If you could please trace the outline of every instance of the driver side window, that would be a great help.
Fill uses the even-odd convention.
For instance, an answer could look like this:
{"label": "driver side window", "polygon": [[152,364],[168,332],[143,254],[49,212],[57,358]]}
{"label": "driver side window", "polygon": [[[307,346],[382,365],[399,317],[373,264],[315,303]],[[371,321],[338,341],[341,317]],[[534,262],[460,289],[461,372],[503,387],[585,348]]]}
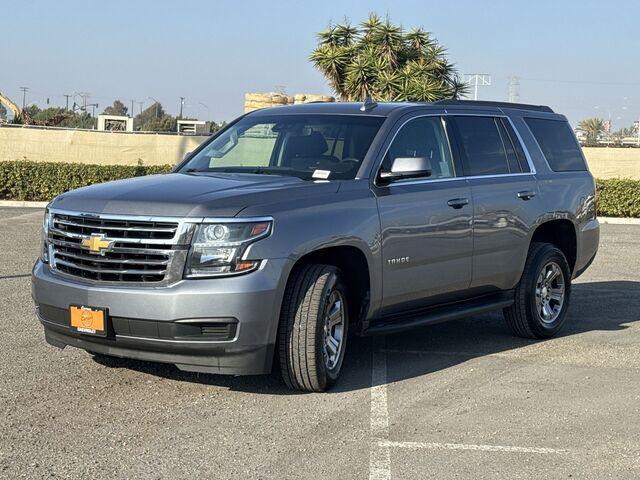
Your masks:
{"label": "driver side window", "polygon": [[403,157],[424,157],[430,160],[432,172],[429,179],[449,178],[455,176],[455,172],[452,158],[441,117],[434,116],[432,117],[421,117],[409,121],[401,127],[388,149],[382,164],[383,171],[389,171],[394,160]]}

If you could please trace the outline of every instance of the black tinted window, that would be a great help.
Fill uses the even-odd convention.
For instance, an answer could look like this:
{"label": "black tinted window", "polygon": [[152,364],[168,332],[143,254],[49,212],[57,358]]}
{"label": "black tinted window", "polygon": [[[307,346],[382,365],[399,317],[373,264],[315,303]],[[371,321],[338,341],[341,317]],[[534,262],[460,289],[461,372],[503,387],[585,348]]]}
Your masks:
{"label": "black tinted window", "polygon": [[509,169],[511,173],[521,173],[521,169],[515,149],[511,140],[504,126],[502,119],[497,119],[497,125],[500,131],[500,134],[502,138],[503,144],[505,148],[508,161]]}
{"label": "black tinted window", "polygon": [[526,118],[525,120],[537,141],[552,170],[557,171],[583,171],[587,169],[578,144],[574,137],[569,124],[565,121],[530,118]]}
{"label": "black tinted window", "polygon": [[530,172],[531,170],[527,160],[526,156],[519,139],[517,135],[512,127],[510,122],[506,119],[502,119],[503,125],[507,131],[513,145],[515,149],[522,172]]}
{"label": "black tinted window", "polygon": [[505,149],[494,118],[478,116],[457,116],[455,121],[463,153],[463,158],[466,175],[473,176],[501,174],[510,173]]}

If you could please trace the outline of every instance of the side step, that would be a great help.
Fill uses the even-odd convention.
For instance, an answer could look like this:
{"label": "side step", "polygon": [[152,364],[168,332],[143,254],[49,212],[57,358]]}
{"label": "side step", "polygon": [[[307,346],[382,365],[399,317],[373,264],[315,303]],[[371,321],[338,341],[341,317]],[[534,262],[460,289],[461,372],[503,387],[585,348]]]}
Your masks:
{"label": "side step", "polygon": [[373,320],[368,328],[364,331],[362,335],[382,335],[400,332],[414,328],[480,314],[510,306],[514,303],[514,291],[506,291],[486,296],[478,297],[465,301],[437,306],[419,311],[414,311],[403,314],[398,314]]}

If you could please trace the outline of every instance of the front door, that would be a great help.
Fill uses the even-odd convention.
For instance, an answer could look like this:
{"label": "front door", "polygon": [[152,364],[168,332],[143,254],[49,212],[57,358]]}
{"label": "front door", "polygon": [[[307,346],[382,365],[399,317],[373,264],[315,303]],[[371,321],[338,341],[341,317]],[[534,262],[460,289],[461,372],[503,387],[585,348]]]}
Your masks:
{"label": "front door", "polygon": [[377,199],[381,225],[383,292],[382,314],[427,305],[430,298],[466,289],[470,285],[473,246],[471,226],[473,209],[471,191],[466,179],[456,178],[457,168],[448,142],[445,119],[439,116],[421,116],[409,120],[400,128],[385,155],[381,169],[388,171],[394,159],[398,157],[425,157],[429,159],[432,171],[430,176],[419,179],[410,179],[393,182],[387,186],[377,188]]}

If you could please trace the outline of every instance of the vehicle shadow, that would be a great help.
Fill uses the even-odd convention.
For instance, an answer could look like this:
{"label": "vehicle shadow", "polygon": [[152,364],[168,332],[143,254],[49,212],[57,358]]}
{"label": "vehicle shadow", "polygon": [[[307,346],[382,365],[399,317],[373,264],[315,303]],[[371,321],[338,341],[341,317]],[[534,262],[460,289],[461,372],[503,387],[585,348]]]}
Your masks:
{"label": "vehicle shadow", "polygon": [[[500,311],[488,314],[462,319],[387,336],[381,340],[375,340],[370,337],[355,337],[350,339],[341,379],[329,393],[338,393],[371,388],[371,377],[372,354],[375,342],[377,349],[382,342],[385,351],[391,353],[387,359],[388,370],[387,383],[423,376],[452,367],[470,359],[526,347],[539,341],[515,337],[509,332]],[[627,324],[640,321],[640,282],[628,281],[578,283],[573,285],[571,303],[566,324],[558,337],[566,337],[592,331],[614,331],[628,328]],[[98,362],[110,368],[125,368],[178,381],[193,382],[259,394],[282,395],[298,394],[287,389],[279,378],[279,372],[275,371],[273,375],[237,377],[181,372],[175,366],[127,359],[110,359],[94,358]],[[393,354],[404,352],[425,352],[425,355],[397,356]]]}

